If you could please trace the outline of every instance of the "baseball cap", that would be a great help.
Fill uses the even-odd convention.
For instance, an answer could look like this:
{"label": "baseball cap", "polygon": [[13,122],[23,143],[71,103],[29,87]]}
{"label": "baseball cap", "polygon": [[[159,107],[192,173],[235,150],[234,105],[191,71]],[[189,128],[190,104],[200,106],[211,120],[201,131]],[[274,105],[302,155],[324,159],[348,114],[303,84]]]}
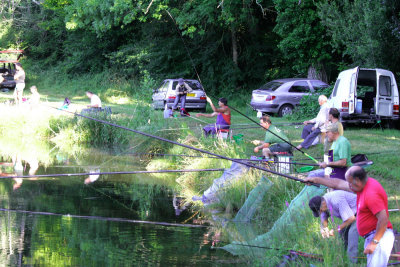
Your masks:
{"label": "baseball cap", "polygon": [[314,217],[319,217],[320,213],[320,208],[322,200],[322,197],[320,196],[316,196],[309,200],[309,206],[313,213]]}
{"label": "baseball cap", "polygon": [[181,85],[184,83],[184,79],[183,78],[179,78],[178,80],[178,84]]}

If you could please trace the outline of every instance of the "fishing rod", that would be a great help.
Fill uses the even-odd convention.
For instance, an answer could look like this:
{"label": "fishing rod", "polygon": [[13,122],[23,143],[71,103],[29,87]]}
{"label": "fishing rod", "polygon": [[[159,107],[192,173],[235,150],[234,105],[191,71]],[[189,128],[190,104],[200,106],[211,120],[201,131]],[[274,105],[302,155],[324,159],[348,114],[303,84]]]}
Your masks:
{"label": "fishing rod", "polygon": [[[124,155],[141,156],[147,156],[145,155],[154,156],[169,156],[184,157],[203,158],[213,158],[218,159],[218,157],[207,157],[196,155],[175,154],[152,153],[124,153]],[[296,165],[318,166],[320,166],[318,164],[314,164],[297,162],[274,161],[273,161],[275,163],[284,163]],[[231,158],[233,159],[245,161],[256,162],[266,162],[269,160],[263,159],[249,159]]]}
{"label": "fishing rod", "polygon": [[221,168],[217,169],[199,169],[177,170],[166,170],[144,171],[131,171],[109,172],[97,172],[75,173],[53,174],[31,175],[8,176],[0,177],[0,179],[4,179],[25,178],[56,177],[74,176],[99,175],[113,175],[118,174],[122,175],[127,174],[134,174],[155,173],[167,173],[192,172],[213,171],[223,171],[226,169]]}
{"label": "fishing rod", "polygon": [[[246,115],[239,111],[235,108],[228,105],[230,108],[237,112],[241,115],[268,131],[283,141],[293,147],[312,160],[316,163],[318,163],[318,161],[309,155],[305,152],[293,145],[293,144],[274,133]],[[170,17],[173,22],[178,33],[183,43],[187,53],[189,57],[195,72],[201,85],[202,85],[202,83],[199,75],[196,68],[193,60],[184,40],[183,39],[182,35],[174,19],[168,10],[165,10]],[[218,100],[219,99],[211,94],[209,95]]]}
{"label": "fishing rod", "polygon": [[105,221],[124,222],[138,224],[146,224],[157,225],[168,226],[179,227],[202,228],[206,228],[209,226],[201,225],[186,224],[174,223],[161,222],[151,221],[135,220],[123,218],[115,218],[109,217],[93,216],[79,215],[63,214],[48,212],[33,211],[19,210],[14,210],[10,209],[0,208],[0,211],[10,212],[21,213],[36,215],[42,215],[57,216],[75,218],[83,219],[98,220]]}
{"label": "fishing rod", "polygon": [[[312,160],[316,163],[318,163],[318,161],[314,158],[302,150],[298,148],[294,145],[280,136],[270,130],[254,120],[237,109],[231,106],[227,105],[228,107],[232,109],[238,113],[256,124],[260,127],[264,128],[267,131],[291,146]],[[217,100],[219,99],[215,96],[211,94],[209,95],[212,97]]]}
{"label": "fishing rod", "polygon": [[[303,183],[310,184],[319,187],[319,184],[312,183],[306,182],[301,179],[274,171],[258,166],[238,160],[223,156],[212,152],[197,148],[187,145],[174,141],[161,137],[150,134],[129,128],[122,126],[106,121],[98,119],[84,115],[76,113],[66,110],[62,110],[62,111],[84,118],[108,125],[125,130],[149,137],[183,147],[194,150],[217,157],[223,159],[242,164],[246,166],[254,168],[287,178],[293,180]],[[58,110],[60,109],[54,107],[47,106]]]}

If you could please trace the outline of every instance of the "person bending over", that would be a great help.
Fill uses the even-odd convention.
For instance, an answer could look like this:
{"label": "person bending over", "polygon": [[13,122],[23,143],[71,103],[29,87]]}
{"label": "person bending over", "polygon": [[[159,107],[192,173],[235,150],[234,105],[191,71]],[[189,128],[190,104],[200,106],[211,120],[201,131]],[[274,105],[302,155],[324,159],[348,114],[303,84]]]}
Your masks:
{"label": "person bending over", "polygon": [[[356,194],[340,190],[336,190],[325,194],[323,197],[319,196],[313,197],[309,202],[309,206],[313,213],[314,217],[321,217],[321,233],[323,238],[327,238],[334,235],[337,232],[343,240],[348,255],[351,262],[355,263],[357,262],[358,246],[358,241],[359,237],[356,225],[356,201],[357,197]],[[342,220],[342,221],[335,230],[329,230],[328,225],[328,220],[330,215],[334,216]]]}
{"label": "person bending over", "polygon": [[206,114],[200,113],[196,114],[196,117],[213,117],[217,116],[216,122],[217,123],[208,125],[203,128],[204,134],[207,138],[211,133],[211,135],[215,135],[219,129],[229,129],[231,124],[231,111],[229,107],[227,105],[228,102],[226,98],[220,98],[218,102],[218,104],[219,108],[216,108],[213,103],[211,99],[207,96],[207,101],[210,105],[213,111],[214,112],[210,114]]}

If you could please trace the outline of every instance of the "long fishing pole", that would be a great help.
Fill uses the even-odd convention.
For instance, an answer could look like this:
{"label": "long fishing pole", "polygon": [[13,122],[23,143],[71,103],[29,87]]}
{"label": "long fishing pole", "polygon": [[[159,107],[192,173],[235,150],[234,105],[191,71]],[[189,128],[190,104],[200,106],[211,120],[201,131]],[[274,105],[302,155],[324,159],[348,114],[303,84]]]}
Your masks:
{"label": "long fishing pole", "polygon": [[108,172],[94,172],[78,173],[74,173],[52,174],[32,175],[6,176],[0,177],[0,179],[9,179],[20,178],[51,177],[79,176],[94,175],[113,175],[118,174],[122,175],[127,174],[134,174],[155,173],[167,173],[188,172],[192,172],[213,171],[223,171],[226,169],[220,168],[218,169],[199,169],[177,170],[166,170],[144,171],[130,171]]}
{"label": "long fishing pole", "polygon": [[[248,116],[243,113],[237,109],[229,105],[226,105],[230,108],[237,112],[241,115],[258,125],[258,126],[263,128],[267,131],[280,139],[306,156],[315,162],[318,163],[318,161],[314,158],[302,150],[298,148],[290,142],[286,140],[280,136],[273,132]],[[219,99],[217,97],[211,94],[209,95],[215,99]]]}
{"label": "long fishing pole", "polygon": [[[274,133],[246,115],[239,111],[235,108],[231,106],[227,105],[229,107],[251,121],[268,131],[283,141],[302,153],[306,156],[313,160],[314,162],[318,163],[318,161],[300,149],[299,149],[291,143]],[[174,19],[168,10],[166,10],[167,13],[170,17],[173,22],[178,33],[183,43],[187,53],[189,57],[195,72],[200,83],[201,84],[202,84],[201,80],[196,68],[193,60],[184,40],[183,39],[182,35]],[[213,98],[218,100],[218,98],[210,94]]]}
{"label": "long fishing pole", "polygon": [[[141,156],[168,156],[185,157],[204,158],[213,158],[218,159],[218,157],[207,157],[196,155],[175,154],[173,154],[153,153],[124,153],[124,155]],[[272,162],[275,163],[284,163],[296,165],[318,166],[320,166],[318,164],[314,164],[297,162],[276,161],[275,161]],[[268,162],[268,160],[262,159],[249,159],[231,158],[233,159],[245,161],[254,162]]]}
{"label": "long fishing pole", "polygon": [[68,214],[63,214],[48,212],[33,211],[19,210],[14,210],[10,209],[0,208],[0,211],[5,211],[10,212],[30,214],[37,215],[42,215],[57,216],[74,218],[85,219],[97,220],[106,221],[123,222],[139,224],[147,224],[178,227],[202,228],[206,228],[209,226],[201,225],[186,224],[174,223],[160,222],[152,221],[134,220],[130,219],[120,218],[105,217],[97,216],[74,215]]}
{"label": "long fishing pole", "polygon": [[[271,173],[277,175],[282,176],[289,179],[304,183],[310,184],[310,183],[289,175],[284,174],[274,171],[258,166],[251,164],[245,162],[220,155],[212,152],[197,148],[187,145],[161,137],[146,133],[136,130],[122,126],[106,121],[76,113],[66,110],[61,110],[74,115],[105,124],[118,128],[125,130],[156,139],[176,145],[178,145],[190,149],[194,150],[220,158],[242,164],[246,166],[254,168]],[[311,183],[313,185],[319,187],[319,184]],[[59,109],[54,107],[48,106],[48,107],[59,110]]]}

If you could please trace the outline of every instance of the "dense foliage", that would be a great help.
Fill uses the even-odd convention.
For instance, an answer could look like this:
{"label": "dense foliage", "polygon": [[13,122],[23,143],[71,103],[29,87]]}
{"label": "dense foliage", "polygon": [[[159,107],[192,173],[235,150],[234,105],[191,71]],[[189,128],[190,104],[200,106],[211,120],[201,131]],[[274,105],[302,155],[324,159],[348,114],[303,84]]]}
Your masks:
{"label": "dense foliage", "polygon": [[353,65],[387,68],[396,73],[400,72],[399,59],[391,57],[400,47],[399,21],[400,5],[396,0],[377,1],[301,0],[279,0],[209,1],[205,0],[185,1],[154,0],[148,1],[114,0],[5,0],[0,3],[1,22],[0,27],[0,49],[19,48],[27,50],[25,63],[34,62],[42,68],[58,69],[59,73],[70,76],[91,73],[110,72],[139,83],[143,81],[159,81],[167,77],[201,78],[206,90],[231,96],[247,91],[273,78],[308,76],[318,77],[329,82],[334,79],[338,71]]}

